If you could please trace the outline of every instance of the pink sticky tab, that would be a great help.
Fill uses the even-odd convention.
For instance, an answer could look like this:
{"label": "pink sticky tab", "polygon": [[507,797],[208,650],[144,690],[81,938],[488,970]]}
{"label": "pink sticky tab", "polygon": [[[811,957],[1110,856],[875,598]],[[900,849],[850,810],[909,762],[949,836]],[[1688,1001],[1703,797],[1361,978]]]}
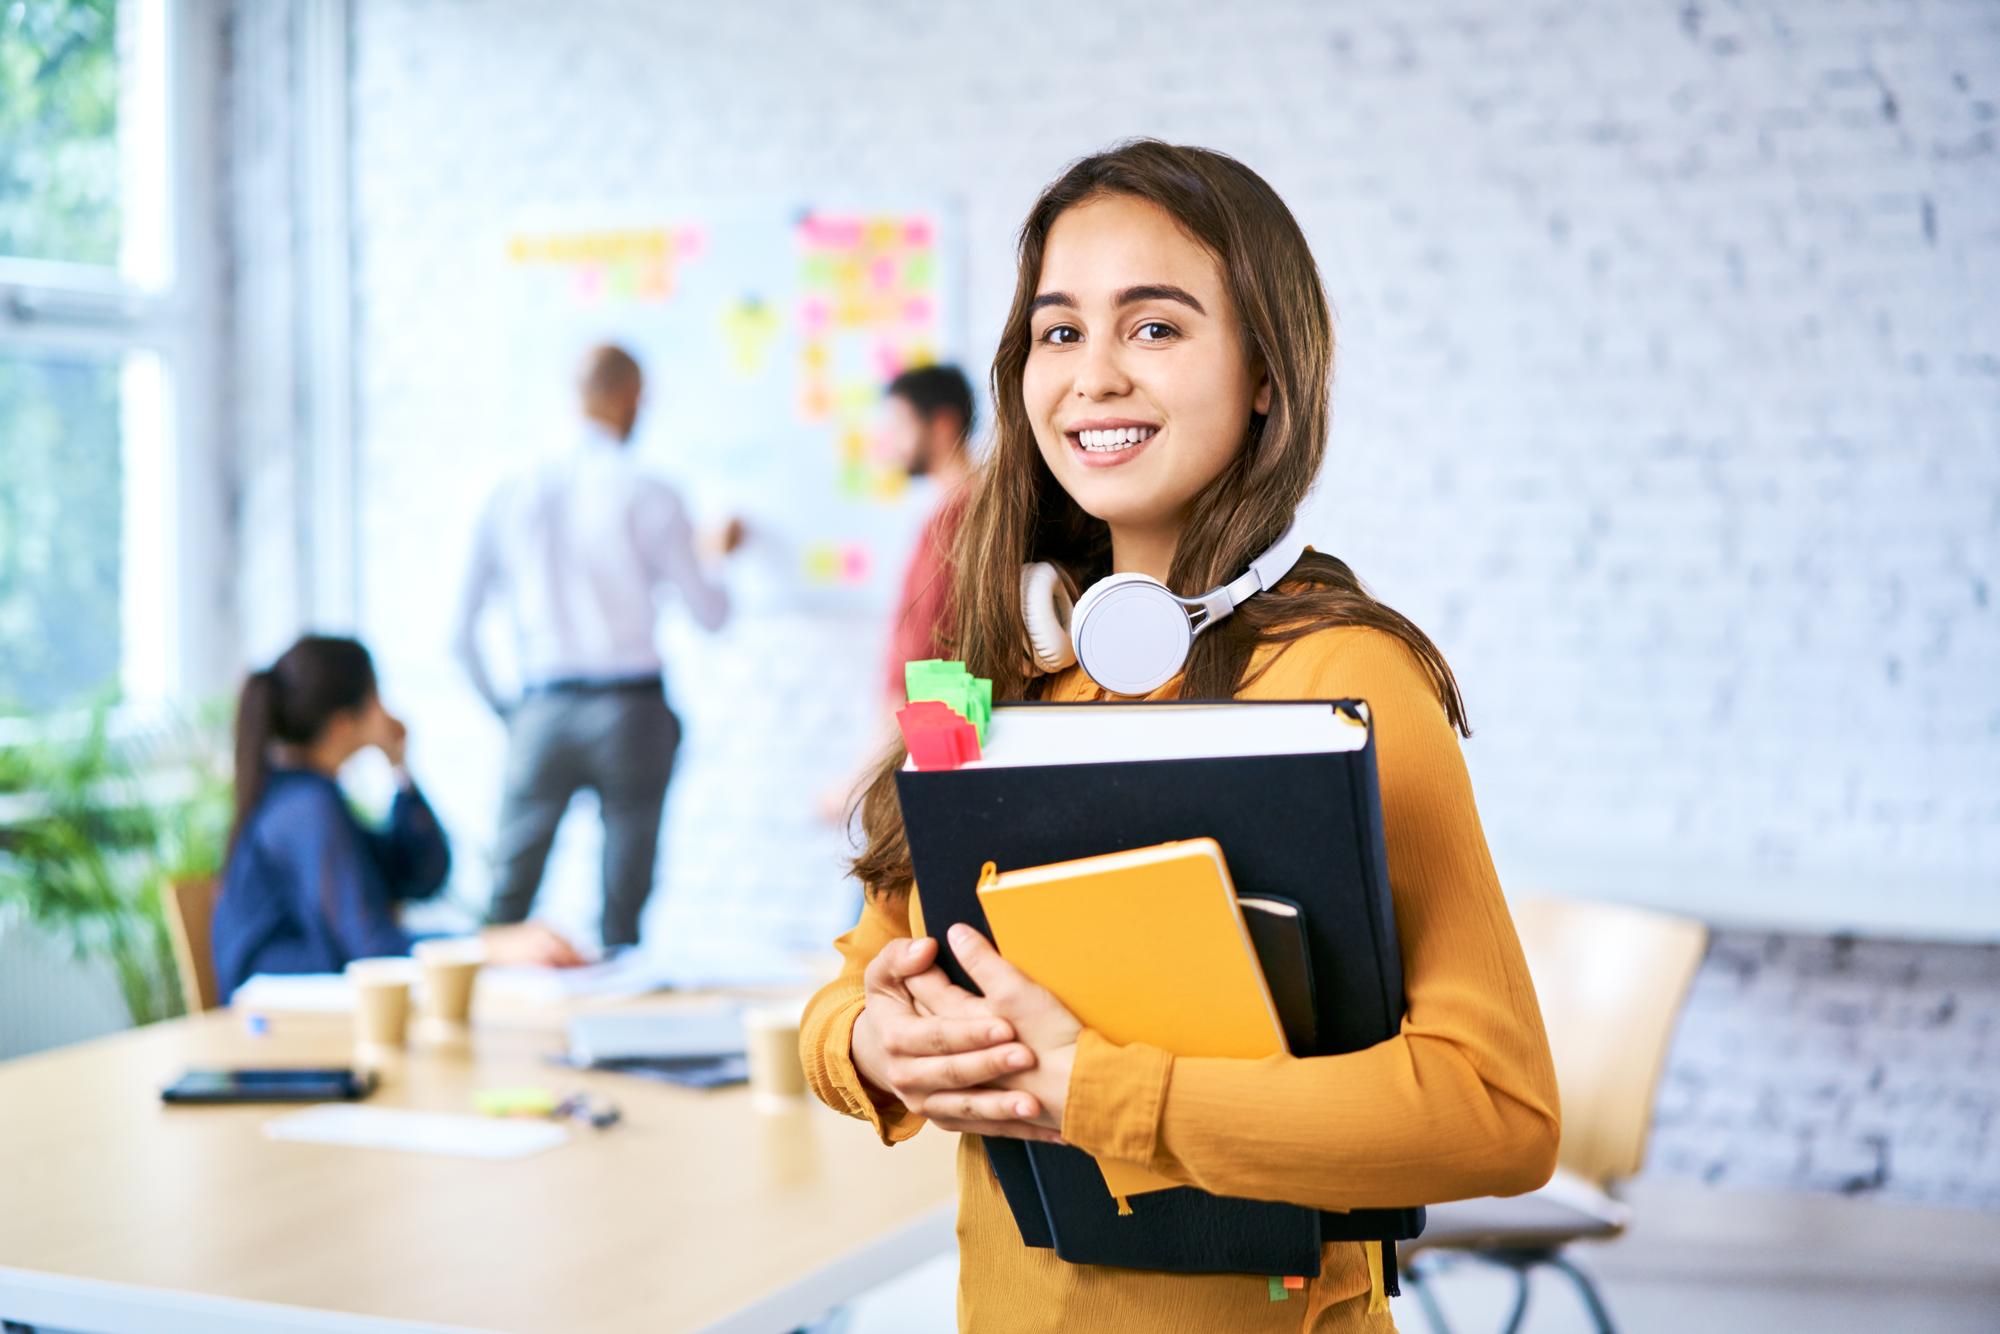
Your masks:
{"label": "pink sticky tab", "polygon": [[973,725],[942,701],[928,700],[906,705],[896,715],[906,746],[917,768],[922,771],[951,769],[980,757],[977,732]]}

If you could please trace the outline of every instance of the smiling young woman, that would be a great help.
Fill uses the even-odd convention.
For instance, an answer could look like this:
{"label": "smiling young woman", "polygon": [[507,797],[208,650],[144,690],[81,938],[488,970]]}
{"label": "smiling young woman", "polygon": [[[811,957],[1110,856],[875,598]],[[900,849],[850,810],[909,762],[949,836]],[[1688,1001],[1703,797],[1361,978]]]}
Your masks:
{"label": "smiling young woman", "polygon": [[[1381,1330],[1389,1327],[1379,1261],[1360,1243],[1330,1243],[1302,1302],[1271,1303],[1261,1277],[1156,1273],[1072,1265],[1023,1244],[975,1134],[1062,1141],[1217,1193],[1334,1209],[1397,1207],[1537,1188],[1552,1172],[1558,1123],[1553,1071],[1532,986],[1487,852],[1455,733],[1465,729],[1456,683],[1437,648],[1412,623],[1370,596],[1343,562],[1309,550],[1281,581],[1196,637],[1184,668],[1152,698],[1364,698],[1373,708],[1389,864],[1404,959],[1408,1011],[1400,1035],[1363,1052],[1254,1062],[1187,1058],[1100,1038],[972,932],[951,942],[984,995],[957,990],[936,967],[893,788],[902,753],[887,756],[862,806],[867,845],[853,864],[868,891],[861,922],[838,942],[846,968],[807,1008],[801,1050],[816,1093],[895,1143],[929,1123],[960,1132],[960,1328],[968,1330]],[[1004,699],[1105,697],[1079,667],[1043,675],[1023,629],[1023,564],[1047,561],[1078,589],[1115,572],[1151,575],[1185,598],[1232,581],[1286,532],[1324,462],[1333,338],[1327,303],[1307,244],[1285,204],[1255,172],[1215,152],[1140,140],[1076,163],[1040,197],[1022,229],[1016,292],[993,368],[997,439],[975,482],[956,555],[957,654]]]}

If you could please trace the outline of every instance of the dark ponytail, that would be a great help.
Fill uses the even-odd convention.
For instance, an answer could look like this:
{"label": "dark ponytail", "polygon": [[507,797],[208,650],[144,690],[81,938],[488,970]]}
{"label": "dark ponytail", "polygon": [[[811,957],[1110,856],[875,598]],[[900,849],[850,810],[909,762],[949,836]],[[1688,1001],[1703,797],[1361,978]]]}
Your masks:
{"label": "dark ponytail", "polygon": [[232,853],[268,782],[271,748],[274,742],[309,746],[336,715],[363,707],[377,692],[377,682],[368,650],[351,638],[303,636],[267,669],[251,672],[240,692],[235,731],[235,816],[228,844]]}

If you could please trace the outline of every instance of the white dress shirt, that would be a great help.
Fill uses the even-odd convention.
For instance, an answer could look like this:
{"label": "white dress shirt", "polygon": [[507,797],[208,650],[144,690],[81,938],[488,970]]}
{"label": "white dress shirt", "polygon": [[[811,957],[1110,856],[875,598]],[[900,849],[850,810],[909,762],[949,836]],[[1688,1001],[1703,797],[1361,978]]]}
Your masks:
{"label": "white dress shirt", "polygon": [[471,563],[461,596],[455,638],[457,653],[480,692],[496,710],[504,707],[477,645],[476,625],[491,596],[504,591],[513,620],[524,687],[557,681],[622,679],[657,674],[663,666],[655,642],[655,619],[662,602],[676,590],[700,625],[713,631],[725,621],[730,607],[725,588],[707,578],[694,549],[692,528],[678,495],[667,483],[641,469],[624,444],[597,424],[587,422],[583,439],[571,453],[502,483],[489,500],[479,520]]}

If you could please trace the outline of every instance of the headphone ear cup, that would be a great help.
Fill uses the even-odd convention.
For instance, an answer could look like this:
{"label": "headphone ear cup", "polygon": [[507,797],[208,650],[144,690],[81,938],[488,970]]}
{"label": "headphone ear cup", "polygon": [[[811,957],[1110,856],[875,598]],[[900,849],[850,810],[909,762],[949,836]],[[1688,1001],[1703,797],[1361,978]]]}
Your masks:
{"label": "headphone ear cup", "polygon": [[1038,669],[1045,674],[1060,671],[1077,662],[1069,630],[1074,598],[1068,580],[1059,568],[1048,562],[1035,562],[1022,567],[1020,588],[1023,619],[1032,656]]}

